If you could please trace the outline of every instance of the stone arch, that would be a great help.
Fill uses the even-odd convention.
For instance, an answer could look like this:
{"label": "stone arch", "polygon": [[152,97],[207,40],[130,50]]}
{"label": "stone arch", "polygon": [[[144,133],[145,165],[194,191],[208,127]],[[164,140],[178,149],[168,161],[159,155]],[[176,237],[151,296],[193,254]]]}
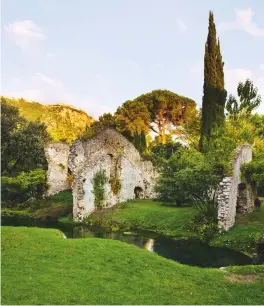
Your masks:
{"label": "stone arch", "polygon": [[143,189],[141,187],[137,186],[134,188],[134,190],[135,198],[138,199],[142,199],[143,197]]}

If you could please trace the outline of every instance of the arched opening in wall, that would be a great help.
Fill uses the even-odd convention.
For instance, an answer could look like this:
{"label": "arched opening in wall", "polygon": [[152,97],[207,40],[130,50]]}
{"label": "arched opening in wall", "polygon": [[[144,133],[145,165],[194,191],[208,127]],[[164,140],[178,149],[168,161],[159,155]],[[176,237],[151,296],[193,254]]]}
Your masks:
{"label": "arched opening in wall", "polygon": [[142,188],[137,186],[137,187],[134,188],[134,192],[135,196],[136,199],[140,199],[143,198],[143,189]]}

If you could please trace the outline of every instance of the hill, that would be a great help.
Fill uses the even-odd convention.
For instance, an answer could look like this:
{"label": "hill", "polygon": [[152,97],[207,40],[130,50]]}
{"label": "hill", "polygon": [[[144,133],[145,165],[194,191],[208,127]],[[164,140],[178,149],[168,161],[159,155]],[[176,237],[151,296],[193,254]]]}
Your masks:
{"label": "hill", "polygon": [[83,134],[86,130],[86,126],[90,126],[90,125],[94,120],[91,116],[87,115],[83,110],[80,110],[68,105],[60,104],[50,105],[46,105],[36,102],[27,101],[22,98],[18,99],[5,97],[0,97],[7,103],[18,108],[21,115],[26,119],[30,121],[39,121],[45,123],[47,127],[47,130],[53,141],[65,141],[70,144],[77,138]]}

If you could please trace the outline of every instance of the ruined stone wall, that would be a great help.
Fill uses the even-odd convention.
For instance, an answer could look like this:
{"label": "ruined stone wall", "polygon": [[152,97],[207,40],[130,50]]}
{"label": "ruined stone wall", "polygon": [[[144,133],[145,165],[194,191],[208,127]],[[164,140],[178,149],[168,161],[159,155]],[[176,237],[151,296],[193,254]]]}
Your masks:
{"label": "ruined stone wall", "polygon": [[[85,142],[77,141],[73,144],[70,150],[69,161],[69,166],[72,172],[74,178],[73,187],[73,214],[74,220],[79,221],[96,209],[94,201],[93,186],[93,179],[96,173],[100,170],[104,170],[108,181],[105,185],[105,199],[103,203],[103,207],[110,207],[118,203],[126,201],[135,198],[135,188],[141,190],[140,194],[142,198],[152,198],[154,195],[154,187],[157,175],[150,161],[143,161],[135,147],[126,138],[116,131],[111,129],[107,129],[99,134],[95,137]],[[121,188],[118,193],[114,193],[111,187],[111,178],[118,178],[121,183]]]}
{"label": "ruined stone wall", "polygon": [[70,148],[68,144],[62,143],[51,143],[45,147],[45,155],[48,163],[47,180],[49,186],[48,190],[47,195],[55,194],[61,191],[68,190],[70,187],[67,177],[68,173],[68,159]]}
{"label": "ruined stone wall", "polygon": [[[219,189],[217,194],[218,208],[218,225],[220,229],[226,231],[234,225],[235,221],[236,212],[237,206],[237,201],[239,192],[239,186],[241,182],[241,173],[240,168],[243,163],[252,161],[252,149],[250,145],[242,145],[237,148],[235,158],[233,164],[233,175],[230,177],[225,177],[220,184]],[[238,200],[241,205],[244,205],[243,211],[250,211],[254,205],[254,199],[248,194],[252,194],[249,190],[249,186],[247,186],[246,196],[247,202],[246,206],[242,202],[242,198],[245,199],[245,195],[240,194],[241,198]]]}

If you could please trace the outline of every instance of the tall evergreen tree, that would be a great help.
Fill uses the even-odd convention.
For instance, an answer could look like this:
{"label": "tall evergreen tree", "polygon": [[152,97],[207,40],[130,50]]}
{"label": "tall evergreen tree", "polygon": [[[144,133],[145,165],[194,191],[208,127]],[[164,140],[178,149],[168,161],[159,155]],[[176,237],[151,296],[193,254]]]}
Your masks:
{"label": "tall evergreen tree", "polygon": [[220,42],[216,37],[216,28],[215,26],[213,13],[211,10],[209,13],[209,23],[207,40],[205,45],[204,68],[204,82],[203,91],[202,114],[201,134],[200,143],[200,148],[203,152],[204,148],[204,142],[209,141],[213,130],[215,128],[222,126],[224,122],[224,115],[225,103],[227,94],[224,87],[224,73],[223,69],[224,65],[221,54],[220,47]]}

